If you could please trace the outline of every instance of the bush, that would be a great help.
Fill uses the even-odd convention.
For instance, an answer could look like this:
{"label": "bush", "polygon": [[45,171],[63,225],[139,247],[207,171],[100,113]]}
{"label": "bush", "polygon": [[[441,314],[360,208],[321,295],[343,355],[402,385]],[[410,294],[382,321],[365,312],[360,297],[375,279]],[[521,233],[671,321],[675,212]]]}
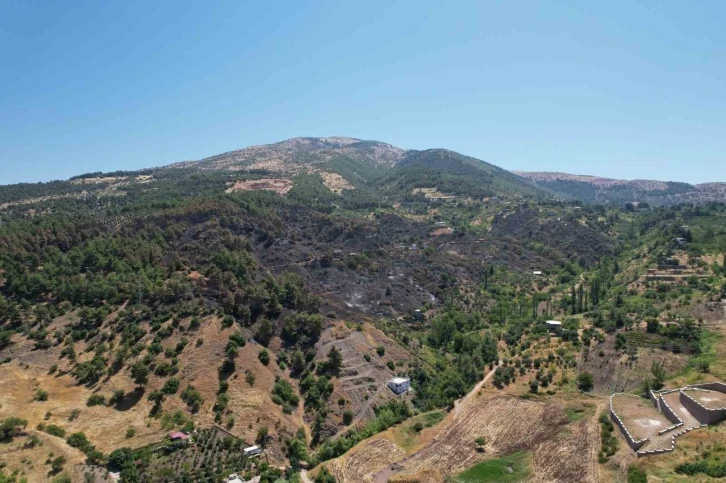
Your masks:
{"label": "bush", "polygon": [[14,417],[9,418],[5,419],[0,422],[0,441],[5,441],[10,440],[19,434],[27,425],[27,420],[22,419]]}
{"label": "bush", "polygon": [[378,346],[376,349],[376,353],[381,357],[385,355],[385,347],[381,346]]}
{"label": "bush", "polygon": [[198,391],[191,385],[186,387],[180,396],[181,398],[187,405],[193,413],[198,412],[203,402],[203,399]]}
{"label": "bush", "polygon": [[628,483],[647,483],[648,480],[646,472],[640,468],[634,465],[629,465],[627,477],[628,477]]}
{"label": "bush", "polygon": [[49,396],[48,392],[39,388],[35,390],[35,392],[33,398],[36,401],[47,401]]}
{"label": "bush", "polygon": [[87,400],[87,406],[91,406],[104,405],[106,401],[104,396],[99,394],[92,394]]}
{"label": "bush", "polygon": [[270,357],[269,353],[266,349],[262,349],[259,354],[258,357],[261,363],[266,366],[268,365],[270,361]]}
{"label": "bush", "polygon": [[51,435],[62,438],[66,436],[66,431],[62,428],[56,425],[50,424],[41,429],[45,432]]}
{"label": "bush", "polygon": [[69,436],[66,441],[69,445],[82,451],[87,454],[91,452],[95,449],[86,436],[83,432],[76,432]]}
{"label": "bush", "polygon": [[180,383],[179,379],[175,378],[176,377],[172,377],[166,381],[162,389],[165,394],[175,394],[178,390]]}
{"label": "bush", "polygon": [[345,410],[343,414],[343,422],[346,426],[351,424],[353,420],[353,412],[349,410]]}
{"label": "bush", "polygon": [[594,385],[594,379],[592,374],[588,372],[583,372],[578,375],[578,388],[582,391],[587,392],[593,389]]}

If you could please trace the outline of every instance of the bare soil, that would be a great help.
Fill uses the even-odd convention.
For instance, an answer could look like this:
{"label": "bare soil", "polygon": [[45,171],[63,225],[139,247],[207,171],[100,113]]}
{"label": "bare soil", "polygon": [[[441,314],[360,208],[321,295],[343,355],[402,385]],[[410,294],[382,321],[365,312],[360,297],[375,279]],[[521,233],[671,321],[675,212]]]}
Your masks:
{"label": "bare soil", "polygon": [[615,395],[612,400],[614,410],[621,419],[630,433],[635,439],[640,440],[657,436],[658,432],[672,425],[665,417],[652,403],[649,399],[639,397],[630,395]]}
{"label": "bare soil", "polygon": [[[561,408],[555,405],[502,396],[480,396],[469,400],[458,415],[452,415],[432,442],[411,456],[398,463],[402,469],[399,473],[403,475],[414,474],[433,467],[445,474],[451,474],[459,472],[490,456],[510,453],[518,450],[534,448],[554,434],[558,427],[565,424],[567,420]],[[478,437],[486,438],[486,453],[477,453],[475,441]]]}
{"label": "bare soil", "polygon": [[338,482],[359,483],[370,483],[374,481],[373,475],[386,468],[405,455],[403,450],[391,442],[385,439],[375,439],[367,441],[342,457],[332,461],[326,468],[333,474]]}
{"label": "bare soil", "polygon": [[699,402],[704,406],[711,409],[718,409],[726,407],[726,394],[715,391],[704,392],[700,391],[691,391],[687,394]]}
{"label": "bare soil", "polygon": [[293,184],[291,180],[284,178],[278,179],[262,179],[242,181],[238,181],[224,191],[230,193],[238,191],[245,191],[264,190],[273,191],[281,195],[287,193],[292,188]]}
{"label": "bare soil", "polygon": [[333,192],[337,194],[341,194],[344,189],[355,189],[345,178],[343,178],[340,174],[336,173],[321,171],[319,174],[321,175],[324,185]]}

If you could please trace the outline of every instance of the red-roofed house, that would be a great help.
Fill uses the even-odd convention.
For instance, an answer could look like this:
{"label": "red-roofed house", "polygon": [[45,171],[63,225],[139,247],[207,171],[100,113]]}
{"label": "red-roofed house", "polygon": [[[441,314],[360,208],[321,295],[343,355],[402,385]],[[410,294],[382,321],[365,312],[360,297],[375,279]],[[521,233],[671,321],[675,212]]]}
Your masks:
{"label": "red-roofed house", "polygon": [[182,440],[187,440],[191,437],[190,436],[182,432],[173,432],[169,434],[169,439],[173,441]]}

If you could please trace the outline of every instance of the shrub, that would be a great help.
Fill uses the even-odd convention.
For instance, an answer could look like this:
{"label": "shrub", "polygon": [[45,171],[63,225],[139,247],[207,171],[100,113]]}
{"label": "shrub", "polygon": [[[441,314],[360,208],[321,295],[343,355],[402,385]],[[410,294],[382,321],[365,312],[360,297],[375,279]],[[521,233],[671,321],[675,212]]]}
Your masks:
{"label": "shrub", "polygon": [[628,483],[647,483],[648,480],[646,472],[640,468],[634,465],[629,465],[628,469],[627,478]]}
{"label": "shrub", "polygon": [[36,401],[47,401],[49,396],[48,392],[39,388],[35,390],[35,392],[33,398]]}
{"label": "shrub", "polygon": [[579,389],[585,392],[592,390],[594,386],[594,379],[592,374],[588,372],[581,372],[578,376],[577,380]]}
{"label": "shrub", "polygon": [[97,394],[92,394],[87,400],[86,404],[90,407],[91,406],[104,405],[106,401],[105,397],[103,395]]}
{"label": "shrub", "polygon": [[195,413],[200,409],[203,399],[198,391],[194,387],[190,385],[185,388],[180,395],[181,399],[185,402],[192,412]]}
{"label": "shrub", "polygon": [[345,425],[349,425],[352,423],[353,419],[353,412],[349,410],[345,410],[343,414],[343,422]]}
{"label": "shrub", "polygon": [[0,441],[10,440],[20,433],[27,425],[27,420],[22,419],[14,417],[10,417],[1,421],[0,423]]}
{"label": "shrub", "polygon": [[163,392],[167,394],[175,394],[178,390],[180,383],[179,379],[174,377],[170,377],[165,383],[162,389]]}
{"label": "shrub", "polygon": [[258,357],[261,363],[266,366],[269,364],[270,360],[269,352],[265,349],[262,349],[259,354]]}
{"label": "shrub", "polygon": [[43,430],[47,433],[54,436],[62,438],[66,436],[66,431],[62,428],[56,425],[50,424],[46,426],[45,426]]}

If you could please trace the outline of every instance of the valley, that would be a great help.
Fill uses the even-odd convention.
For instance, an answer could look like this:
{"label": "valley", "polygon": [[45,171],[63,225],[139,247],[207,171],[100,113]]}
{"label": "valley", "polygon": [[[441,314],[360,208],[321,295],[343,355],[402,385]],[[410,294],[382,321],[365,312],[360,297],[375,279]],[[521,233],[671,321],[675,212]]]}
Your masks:
{"label": "valley", "polygon": [[[676,481],[720,475],[726,457],[723,424],[716,423],[678,436],[673,452],[638,456],[609,414],[611,399],[634,439],[650,438],[643,451],[670,446],[669,419],[651,400],[657,393],[694,428],[696,417],[679,406],[680,392],[659,392],[726,380],[726,265],[726,209],[718,189],[671,183],[630,182],[544,173],[514,173],[447,149],[407,150],[376,141],[333,137],[293,139],[143,171],[83,174],[66,181],[0,188],[0,482],[221,482],[234,472],[242,481],[299,482],[639,481],[633,475],[647,474],[648,481]],[[404,379],[412,389],[397,395],[388,384],[394,378]],[[719,405],[719,394],[698,401]],[[244,454],[255,445],[262,454]]]}

